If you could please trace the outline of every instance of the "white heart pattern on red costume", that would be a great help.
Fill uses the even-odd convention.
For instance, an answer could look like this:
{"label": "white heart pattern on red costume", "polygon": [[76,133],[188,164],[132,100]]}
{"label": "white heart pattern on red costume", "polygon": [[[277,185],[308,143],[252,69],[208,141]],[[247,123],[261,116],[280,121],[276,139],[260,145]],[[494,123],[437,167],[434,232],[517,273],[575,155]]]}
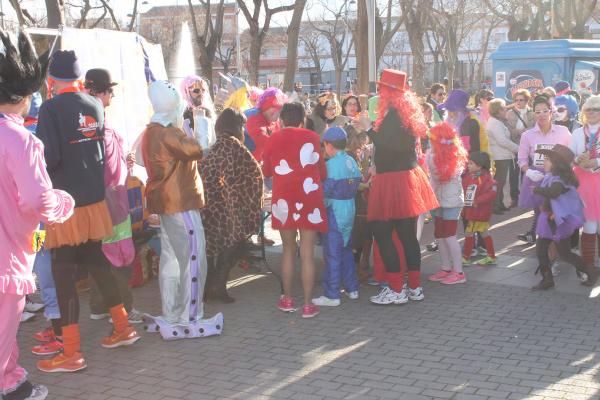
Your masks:
{"label": "white heart pattern on red costume", "polygon": [[308,215],[308,221],[314,224],[318,224],[322,222],[323,222],[323,220],[321,216],[320,211],[317,207],[313,211],[313,212]]}
{"label": "white heart pattern on red costume", "polygon": [[288,203],[283,199],[279,199],[276,204],[273,204],[271,208],[272,214],[274,218],[278,219],[284,225],[287,220],[289,212]]}
{"label": "white heart pattern on red costume", "polygon": [[293,213],[293,219],[294,221],[298,221],[299,218],[300,220],[301,215],[297,213]]}
{"label": "white heart pattern on red costume", "polygon": [[320,157],[318,152],[314,152],[314,145],[311,143],[306,143],[301,147],[300,154],[300,162],[303,168],[308,165],[316,164]]}
{"label": "white heart pattern on red costume", "polygon": [[303,203],[297,203],[295,204],[296,210],[300,211],[301,209],[302,211],[303,205]]}
{"label": "white heart pattern on red costume", "polygon": [[288,163],[285,159],[281,159],[279,164],[274,169],[275,173],[279,175],[286,175],[294,171],[289,167]]}
{"label": "white heart pattern on red costume", "polygon": [[319,186],[318,184],[314,183],[313,178],[311,177],[309,177],[305,179],[303,183],[303,188],[306,194],[309,194],[310,192],[318,190]]}

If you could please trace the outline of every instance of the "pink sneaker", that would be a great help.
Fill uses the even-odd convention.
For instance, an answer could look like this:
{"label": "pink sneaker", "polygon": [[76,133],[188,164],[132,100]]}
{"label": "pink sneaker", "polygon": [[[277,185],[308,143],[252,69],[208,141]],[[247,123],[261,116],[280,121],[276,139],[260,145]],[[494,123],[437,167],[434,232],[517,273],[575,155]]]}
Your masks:
{"label": "pink sneaker", "polygon": [[443,284],[450,285],[464,283],[466,282],[466,274],[462,273],[451,272],[447,277],[439,282]]}
{"label": "pink sneaker", "polygon": [[439,282],[443,280],[449,276],[452,272],[441,269],[442,270],[440,270],[434,274],[429,276],[428,279],[430,281],[435,282]]}
{"label": "pink sneaker", "polygon": [[319,308],[317,305],[311,304],[305,304],[303,307],[302,313],[302,317],[305,318],[311,318],[319,314]]}
{"label": "pink sneaker", "polygon": [[295,306],[294,305],[294,301],[292,298],[286,297],[282,295],[279,300],[278,303],[278,307],[281,311],[286,312],[295,312],[296,310]]}

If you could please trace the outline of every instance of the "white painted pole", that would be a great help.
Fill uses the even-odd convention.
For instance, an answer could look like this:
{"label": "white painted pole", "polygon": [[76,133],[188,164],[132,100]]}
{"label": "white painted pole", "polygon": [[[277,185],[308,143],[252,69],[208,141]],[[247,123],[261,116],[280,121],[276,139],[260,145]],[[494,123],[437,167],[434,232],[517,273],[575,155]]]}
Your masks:
{"label": "white painted pole", "polygon": [[375,17],[376,9],[375,0],[367,0],[368,31],[369,74],[369,91],[375,94],[376,90],[376,77],[377,73],[376,68],[376,46]]}

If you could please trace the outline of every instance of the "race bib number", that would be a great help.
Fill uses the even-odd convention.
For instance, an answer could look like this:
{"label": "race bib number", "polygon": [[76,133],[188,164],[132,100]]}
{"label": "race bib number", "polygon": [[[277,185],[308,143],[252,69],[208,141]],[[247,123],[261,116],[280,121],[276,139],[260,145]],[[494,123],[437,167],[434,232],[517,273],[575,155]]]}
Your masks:
{"label": "race bib number", "polygon": [[546,156],[545,156],[541,154],[537,153],[538,150],[550,150],[555,146],[552,144],[541,144],[541,143],[536,145],[536,149],[536,153],[534,153],[533,164],[534,167],[542,168],[543,167]]}
{"label": "race bib number", "polygon": [[477,184],[472,184],[467,186],[465,194],[465,206],[473,206],[477,188]]}

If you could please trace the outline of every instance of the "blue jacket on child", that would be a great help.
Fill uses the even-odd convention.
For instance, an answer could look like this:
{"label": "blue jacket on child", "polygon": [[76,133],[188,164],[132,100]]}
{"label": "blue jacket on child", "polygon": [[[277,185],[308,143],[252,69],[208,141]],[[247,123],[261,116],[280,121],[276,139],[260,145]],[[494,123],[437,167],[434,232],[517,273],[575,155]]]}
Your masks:
{"label": "blue jacket on child", "polygon": [[324,192],[328,218],[329,229],[324,239],[324,252],[326,264],[323,274],[324,295],[331,299],[340,299],[340,286],[342,281],[346,292],[353,292],[358,290],[359,285],[355,267],[353,252],[350,246],[350,241],[355,215],[355,198],[362,175],[356,161],[344,151],[338,151],[338,153],[326,162],[327,172],[327,178],[323,183]]}

